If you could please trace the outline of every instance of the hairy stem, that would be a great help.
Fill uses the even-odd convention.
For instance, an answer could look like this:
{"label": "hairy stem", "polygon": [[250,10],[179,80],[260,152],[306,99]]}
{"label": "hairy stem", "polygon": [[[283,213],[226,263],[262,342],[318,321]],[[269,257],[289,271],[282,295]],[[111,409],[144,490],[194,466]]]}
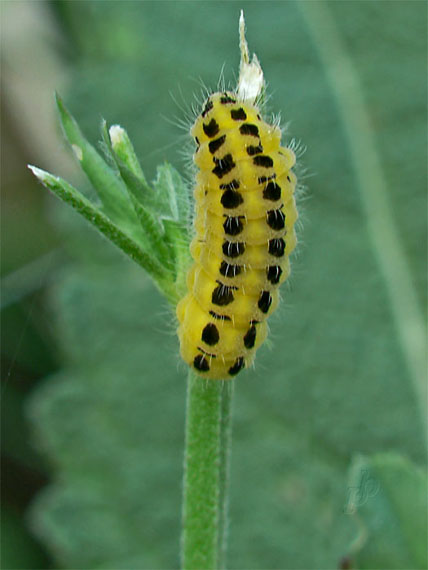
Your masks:
{"label": "hairy stem", "polygon": [[234,380],[225,383],[222,394],[221,411],[220,442],[220,486],[219,509],[219,531],[218,535],[219,547],[219,568],[224,569],[226,565],[227,539],[228,529],[228,497],[229,479],[231,450],[232,430],[232,407],[234,388]]}
{"label": "hairy stem", "polygon": [[219,567],[220,559],[224,557],[227,481],[227,465],[230,452],[230,405],[233,388],[218,381],[206,381],[197,376],[193,371],[189,371],[188,384],[185,452],[184,459],[183,520],[182,543],[182,567],[186,570],[213,570]]}

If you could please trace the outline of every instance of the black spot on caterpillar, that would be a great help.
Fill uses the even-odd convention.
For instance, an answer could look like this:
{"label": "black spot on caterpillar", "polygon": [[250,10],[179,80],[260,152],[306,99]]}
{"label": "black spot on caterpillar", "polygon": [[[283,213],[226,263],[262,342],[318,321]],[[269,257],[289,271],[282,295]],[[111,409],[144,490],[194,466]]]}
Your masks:
{"label": "black spot on caterpillar", "polygon": [[210,323],[209,322],[204,328],[202,332],[201,339],[207,344],[211,346],[212,346],[218,343],[219,339],[219,333],[217,328],[214,324]]}
{"label": "black spot on caterpillar", "polygon": [[279,266],[268,266],[267,269],[267,279],[273,284],[278,284],[280,280],[282,273],[282,268]]}
{"label": "black spot on caterpillar", "polygon": [[210,100],[209,99],[206,103],[202,112],[201,115],[203,118],[208,114],[211,109],[213,109],[213,102]]}
{"label": "black spot on caterpillar", "polygon": [[259,137],[259,131],[257,126],[253,124],[250,124],[246,123],[241,125],[239,129],[241,134],[244,135],[250,135],[255,137]]}
{"label": "black spot on caterpillar", "polygon": [[262,291],[259,298],[258,305],[258,306],[263,313],[267,313],[270,307],[272,302],[272,298],[270,293],[268,292],[270,291]]}
{"label": "black spot on caterpillar", "polygon": [[258,182],[259,184],[263,184],[267,182],[276,178],[276,174],[271,175],[273,176],[262,176],[258,178]]}
{"label": "black spot on caterpillar", "polygon": [[247,153],[249,156],[253,156],[259,154],[263,152],[263,148],[261,144],[260,144],[256,146],[249,145],[251,146],[247,146],[246,151],[247,149]]}
{"label": "black spot on caterpillar", "polygon": [[234,179],[232,181],[226,184],[222,184],[220,185],[220,189],[225,190],[237,190],[240,186],[240,184],[238,180]]}
{"label": "black spot on caterpillar", "polygon": [[238,192],[230,189],[224,192],[221,198],[221,204],[227,209],[232,209],[237,207],[244,202],[242,195]]}
{"label": "black spot on caterpillar", "polygon": [[267,200],[276,201],[280,199],[281,195],[281,189],[279,185],[275,182],[274,181],[270,181],[264,189],[263,192],[263,198]]}
{"label": "black spot on caterpillar", "polygon": [[276,257],[282,257],[284,254],[286,244],[285,243],[284,239],[280,238],[281,239],[273,239],[269,241],[268,249],[269,253],[270,254]]}
{"label": "black spot on caterpillar", "polygon": [[231,110],[231,118],[236,121],[241,120],[246,120],[247,118],[247,116],[243,108],[242,107],[240,108]]}
{"label": "black spot on caterpillar", "polygon": [[236,103],[236,99],[233,97],[232,97],[227,93],[225,93],[220,99],[220,103],[223,104]]}
{"label": "black spot on caterpillar", "polygon": [[223,225],[225,232],[225,234],[232,236],[239,235],[243,230],[243,216],[231,217],[227,216],[225,221]]}
{"label": "black spot on caterpillar", "polygon": [[237,358],[233,366],[228,370],[229,374],[233,376],[237,374],[244,368],[245,364],[244,358],[242,356]]}
{"label": "black spot on caterpillar", "polygon": [[210,309],[209,314],[212,316],[216,319],[221,320],[225,320],[229,321],[232,319],[226,315],[220,315],[211,310]]}
{"label": "black spot on caterpillar", "polygon": [[254,157],[253,162],[254,165],[259,166],[266,168],[273,167],[273,162],[272,158],[266,155],[261,155]]}
{"label": "black spot on caterpillar", "polygon": [[244,337],[244,344],[246,348],[250,349],[254,347],[256,338],[256,328],[254,324],[252,324],[247,332]]}
{"label": "black spot on caterpillar", "polygon": [[211,138],[217,135],[219,131],[219,126],[215,119],[211,119],[211,121],[207,124],[203,124],[203,130],[206,135]]}
{"label": "black spot on caterpillar", "polygon": [[218,281],[219,284],[214,290],[211,297],[212,303],[218,306],[225,306],[233,302],[234,300],[233,292],[231,287],[225,285]]}
{"label": "black spot on caterpillar", "polygon": [[285,228],[285,215],[281,209],[276,210],[271,210],[267,212],[267,224],[273,229],[277,231]]}
{"label": "black spot on caterpillar", "polygon": [[201,372],[205,372],[209,371],[209,365],[207,360],[204,355],[197,355],[194,359],[193,364],[195,369]]}
{"label": "black spot on caterpillar", "polygon": [[209,148],[210,153],[213,154],[223,145],[226,139],[226,135],[222,135],[222,136],[210,142],[208,146]]}
{"label": "black spot on caterpillar", "polygon": [[222,275],[228,277],[234,277],[240,274],[242,270],[242,266],[238,265],[230,264],[225,261],[222,261],[219,270]]}
{"label": "black spot on caterpillar", "polygon": [[234,242],[224,241],[222,246],[222,250],[224,255],[232,258],[235,258],[243,254],[245,250],[245,243],[241,242]]}
{"label": "black spot on caterpillar", "polygon": [[233,156],[229,153],[222,158],[218,159],[214,157],[213,160],[216,166],[212,171],[218,178],[222,178],[232,170],[236,165],[233,160]]}

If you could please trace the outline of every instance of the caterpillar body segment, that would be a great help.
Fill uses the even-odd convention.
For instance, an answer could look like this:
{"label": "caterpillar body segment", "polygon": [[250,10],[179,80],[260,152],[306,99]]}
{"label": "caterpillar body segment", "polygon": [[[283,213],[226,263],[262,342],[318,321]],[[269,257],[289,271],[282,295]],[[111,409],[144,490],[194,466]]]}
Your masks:
{"label": "caterpillar body segment", "polygon": [[[288,276],[290,271],[288,255],[283,256],[280,260],[271,255],[266,256],[266,246],[248,246],[240,258],[224,256],[220,263],[215,254],[218,249],[204,245],[199,242],[192,242],[191,253],[193,258],[211,278],[217,279],[220,271],[222,278],[222,282],[227,286],[232,287],[237,286],[241,288],[243,293],[252,296],[257,296],[261,290],[267,290],[272,284],[277,285],[283,282]],[[271,268],[278,268],[274,273]],[[266,265],[266,257],[268,257],[268,265]]]}
{"label": "caterpillar body segment", "polygon": [[177,306],[181,357],[202,376],[211,379],[227,379],[233,377],[253,362],[256,350],[264,342],[268,331],[266,318],[275,311],[279,301],[278,286],[290,275],[289,256],[297,243],[293,225],[297,218],[294,194],[297,179],[291,169],[296,164],[293,150],[280,146],[281,132],[279,128],[264,122],[256,105],[239,99],[235,93],[223,92],[210,95],[191,130],[197,147],[193,160],[199,169],[194,189],[195,207],[194,227],[195,235],[191,244],[191,253],[194,263],[187,276],[188,293]]}
{"label": "caterpillar body segment", "polygon": [[197,344],[207,353],[211,353],[214,345],[216,355],[220,354],[230,360],[238,353],[244,356],[249,356],[251,349],[255,349],[259,347],[265,339],[267,335],[267,322],[254,322],[248,326],[244,335],[241,334],[242,330],[232,320],[222,319],[219,313],[214,313],[206,312],[194,297],[190,295],[185,305],[185,313],[183,317],[183,321],[187,326],[183,326],[183,331],[186,331],[188,339]]}
{"label": "caterpillar body segment", "polygon": [[[208,239],[212,236],[221,236],[229,243],[244,243],[250,245],[259,245],[266,244],[270,239],[283,237],[283,228],[276,229],[266,218],[266,224],[260,223],[260,218],[256,220],[250,220],[244,216],[234,216],[230,213],[219,216],[197,206],[194,222],[195,229],[198,234],[205,231]],[[293,225],[297,219],[297,214],[293,200],[290,206],[284,206],[283,212],[288,218],[287,224]],[[276,214],[270,214],[269,209],[265,217],[271,216],[277,218]]]}

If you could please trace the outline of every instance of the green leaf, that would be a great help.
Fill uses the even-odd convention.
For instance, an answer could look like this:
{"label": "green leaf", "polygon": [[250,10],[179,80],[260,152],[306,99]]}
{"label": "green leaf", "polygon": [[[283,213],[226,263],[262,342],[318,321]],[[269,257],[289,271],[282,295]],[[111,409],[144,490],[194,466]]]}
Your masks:
{"label": "green leaf", "polygon": [[111,127],[116,137],[116,147],[118,142],[120,153],[115,152],[108,127],[107,123],[103,118],[101,125],[102,147],[106,155],[124,182],[129,193],[133,194],[136,199],[144,206],[147,201],[145,198],[146,194],[150,195],[153,191],[146,182],[144,175],[126,131],[121,127],[117,125]]}
{"label": "green leaf", "polygon": [[353,460],[349,481],[349,499],[345,512],[353,516],[359,534],[350,547],[349,556],[356,568],[369,569],[426,569],[428,564],[427,555],[427,472],[400,455],[394,454],[381,454],[371,457],[359,456]]}
{"label": "green leaf", "polygon": [[168,286],[171,277],[161,264],[153,257],[141,249],[139,245],[103,214],[100,209],[95,206],[78,191],[64,180],[34,166],[29,166],[34,175],[51,191],[58,197],[65,202],[70,205],[100,231],[104,235],[132,259],[151,274],[162,290],[169,293]]}
{"label": "green leaf", "polygon": [[165,235],[170,247],[174,252],[177,281],[176,280],[177,301],[184,295],[185,291],[186,274],[191,264],[191,259],[189,250],[191,234],[189,230],[190,222],[190,209],[191,203],[189,197],[189,190],[183,179],[177,171],[170,164],[165,164],[157,168],[157,177],[153,184],[156,194],[159,211],[164,208],[161,220],[165,230]]}
{"label": "green leaf", "polygon": [[[149,249],[163,265],[172,270],[174,263],[174,244],[165,244],[164,229],[160,217],[160,213],[154,208],[150,209],[150,202],[147,198],[153,194],[153,190],[148,186],[141,168],[136,157],[131,143],[125,130],[116,125],[109,130],[114,132],[115,148],[119,144],[119,156],[113,147],[111,136],[108,131],[107,124],[104,120],[101,125],[101,133],[105,150],[108,156],[114,163],[124,182],[129,198],[139,222],[145,239],[149,245]],[[175,187],[170,190],[175,193]]]}
{"label": "green leaf", "polygon": [[83,135],[77,123],[65,106],[61,98],[56,94],[56,100],[61,123],[66,137],[72,148],[75,155],[84,171],[100,197],[105,212],[115,223],[132,229],[136,223],[134,211],[127,200],[125,186],[114,172],[105,162]]}
{"label": "green leaf", "polygon": [[157,176],[153,183],[153,185],[156,195],[156,202],[158,205],[158,210],[162,212],[162,218],[174,221],[185,229],[188,226],[190,217],[190,207],[189,190],[180,174],[170,165],[165,164],[158,167],[157,172]]}
{"label": "green leaf", "polygon": [[[148,186],[130,140],[125,130],[117,125],[110,128],[107,145],[112,156],[126,185],[130,199],[141,225],[150,239],[153,249],[169,268],[175,265],[175,273],[179,281],[183,281],[187,270],[189,257],[187,253],[189,246],[189,238],[188,225],[190,202],[188,198],[188,190],[180,174],[171,166],[166,164],[158,168],[158,176],[154,183],[154,189]],[[102,128],[103,139],[107,142],[107,126],[103,123]],[[169,211],[165,209],[166,202],[170,204]]]}
{"label": "green leaf", "polygon": [[[148,186],[131,142],[125,130],[116,124],[107,132],[107,123],[103,120],[101,124],[102,147],[111,167],[103,160],[83,136],[77,123],[65,107],[61,99],[57,95],[57,103],[63,129],[83,169],[101,197],[104,209],[109,215],[103,219],[100,208],[95,207],[76,190],[59,179],[51,176],[49,180],[51,184],[55,182],[56,193],[68,202],[117,245],[117,231],[130,238],[145,256],[144,267],[153,269],[153,276],[170,301],[176,303],[182,291],[189,257],[184,251],[189,245],[188,231],[189,203],[186,187],[179,173],[167,164],[160,168],[153,189]],[[132,252],[135,261],[135,252],[133,246],[125,245],[122,236],[120,246],[123,251]],[[32,166],[32,171],[46,183],[46,173]],[[113,220],[109,230],[104,222],[110,223],[109,217]],[[129,202],[123,197],[123,190],[128,196]],[[91,215],[90,210],[97,211],[97,216]],[[110,230],[117,222],[115,231]]]}
{"label": "green leaf", "polygon": [[126,131],[118,125],[115,125],[109,128],[109,135],[114,152],[119,160],[127,169],[131,173],[144,185],[148,188],[148,185],[133,146]]}
{"label": "green leaf", "polygon": [[126,131],[118,125],[114,125],[107,131],[107,125],[104,120],[101,127],[103,142],[109,157],[112,157],[128,190],[146,211],[150,211],[157,219],[173,221],[184,230],[188,228],[190,217],[190,208],[191,204],[189,190],[182,177],[176,169],[169,164],[158,166],[156,178],[153,182],[153,187],[149,187],[133,146]]}

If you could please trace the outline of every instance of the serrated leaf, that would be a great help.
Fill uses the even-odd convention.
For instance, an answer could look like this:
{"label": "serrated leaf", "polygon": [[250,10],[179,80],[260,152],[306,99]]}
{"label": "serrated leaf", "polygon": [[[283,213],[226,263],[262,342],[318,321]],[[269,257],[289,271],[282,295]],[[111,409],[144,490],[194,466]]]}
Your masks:
{"label": "serrated leaf", "polygon": [[184,227],[188,227],[190,216],[190,206],[189,191],[183,179],[174,167],[168,164],[158,166],[156,179],[153,182],[157,203],[164,205],[164,214],[162,217],[176,222]]}
{"label": "serrated leaf", "polygon": [[126,131],[118,125],[111,126],[107,133],[107,125],[104,120],[101,127],[103,142],[107,149],[108,155],[113,158],[127,188],[146,211],[151,212],[156,219],[173,221],[185,228],[189,226],[190,212],[190,200],[188,187],[179,173],[173,166],[167,163],[158,167],[156,177],[151,187],[147,182],[133,146]]}
{"label": "serrated leaf", "polygon": [[371,457],[358,456],[353,462],[350,475],[348,488],[349,498],[345,512],[353,517],[359,535],[352,543],[349,550],[349,556],[353,566],[363,569],[426,569],[428,564],[427,553],[427,512],[428,507],[427,494],[427,472],[402,456],[395,454],[381,454]]}
{"label": "serrated leaf", "polygon": [[[173,236],[166,235],[169,244],[165,242],[165,231],[162,222],[162,212],[157,209],[153,189],[148,186],[129,137],[124,129],[116,125],[107,130],[107,125],[104,120],[101,126],[102,137],[108,154],[114,162],[125,184],[129,197],[142,229],[158,259],[169,268],[174,267],[175,249],[176,245]],[[174,194],[177,189],[171,186],[170,191]]]}
{"label": "serrated leaf", "polygon": [[176,289],[177,301],[185,295],[187,286],[186,285],[186,277],[192,263],[192,260],[189,249],[191,233],[188,227],[172,220],[165,219],[161,220],[165,229],[165,237],[174,253],[174,261],[176,280]]}
{"label": "serrated leaf", "polygon": [[159,260],[162,260],[162,264],[164,265],[172,271],[174,263],[174,254],[175,244],[173,243],[167,244],[163,235],[160,231],[159,219],[144,207],[142,205],[136,198],[134,194],[130,193],[130,199],[142,228],[143,228],[150,244],[153,252]]}
{"label": "serrated leaf", "polygon": [[120,126],[115,126],[117,140],[119,128],[121,138],[125,138],[125,144],[120,146],[121,156],[118,155],[113,147],[106,121],[103,120],[101,124],[101,134],[105,151],[114,164],[125,185],[127,193],[141,227],[145,240],[149,243],[150,249],[156,257],[163,265],[172,270],[173,266],[174,252],[174,244],[168,246],[165,242],[164,237],[164,229],[160,219],[160,214],[155,210],[149,211],[148,204],[147,195],[153,194],[153,190],[148,186],[145,180],[144,175],[133,150],[132,145],[125,131]]}
{"label": "serrated leaf", "polygon": [[104,212],[116,223],[131,229],[136,225],[135,214],[127,199],[125,186],[115,173],[105,162],[94,148],[86,139],[82,133],[77,123],[65,106],[61,98],[56,94],[56,100],[61,123],[66,137],[72,148],[74,153],[80,164],[96,191],[102,203]]}
{"label": "serrated leaf", "polygon": [[133,260],[151,274],[162,290],[166,290],[170,296],[169,286],[172,277],[158,261],[148,253],[141,249],[139,245],[132,238],[127,235],[106,216],[100,209],[95,206],[76,189],[64,180],[38,168],[33,166],[29,166],[36,177],[51,191],[58,197],[65,202],[70,205],[93,225],[103,234]]}

